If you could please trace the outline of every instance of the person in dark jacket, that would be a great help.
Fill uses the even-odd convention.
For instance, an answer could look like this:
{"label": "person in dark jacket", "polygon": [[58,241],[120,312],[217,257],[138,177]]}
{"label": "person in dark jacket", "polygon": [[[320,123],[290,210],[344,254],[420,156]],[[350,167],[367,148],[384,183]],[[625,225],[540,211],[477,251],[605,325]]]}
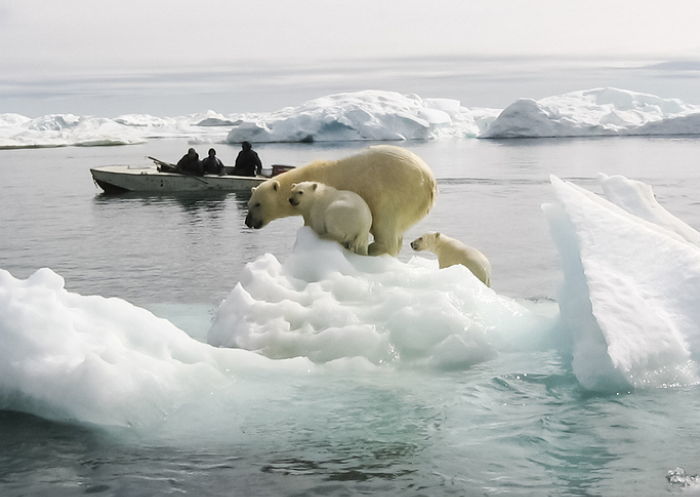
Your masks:
{"label": "person in dark jacket", "polygon": [[247,140],[242,143],[242,149],[237,156],[234,169],[232,174],[243,176],[251,176],[260,175],[262,170],[262,163],[257,153],[252,148],[252,146]]}
{"label": "person in dark jacket", "polygon": [[215,174],[222,175],[224,166],[222,162],[216,155],[215,149],[210,148],[208,152],[208,156],[202,162],[203,174]]}
{"label": "person in dark jacket", "polygon": [[187,154],[180,159],[177,164],[177,168],[178,172],[185,174],[202,176],[203,173],[201,164],[197,153],[194,148],[190,148]]}

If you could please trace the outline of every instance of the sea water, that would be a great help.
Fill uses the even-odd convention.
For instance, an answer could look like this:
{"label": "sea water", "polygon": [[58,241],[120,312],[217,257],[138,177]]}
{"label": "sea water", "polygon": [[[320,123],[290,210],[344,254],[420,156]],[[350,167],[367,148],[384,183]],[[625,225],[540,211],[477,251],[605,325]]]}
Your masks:
{"label": "sea water", "polygon": [[[88,167],[113,163],[145,164],[147,154],[174,161],[191,145],[183,140],[160,140],[134,146],[15,150],[3,151],[0,169],[0,267],[26,283],[7,281],[5,288],[25,288],[29,310],[5,310],[36,323],[7,338],[0,348],[4,360],[27,360],[27,348],[64,350],[69,360],[97,361],[79,377],[46,377],[44,393],[38,384],[22,386],[2,378],[3,404],[13,408],[0,412],[0,486],[2,495],[155,495],[173,493],[204,495],[655,495],[697,491],[697,386],[592,391],[582,387],[572,368],[566,328],[557,321],[562,268],[540,204],[555,201],[550,173],[600,194],[596,173],[621,174],[652,185],[658,202],[692,227],[699,228],[698,202],[700,141],[694,138],[623,138],[488,141],[454,140],[401,143],[427,160],[438,179],[439,197],[431,214],[407,232],[397,266],[363,269],[376,274],[385,299],[403,299],[424,311],[418,321],[428,339],[441,331],[428,323],[453,323],[435,285],[446,284],[445,295],[457,296],[453,288],[472,285],[464,274],[427,280],[438,267],[428,254],[413,254],[406,242],[426,231],[441,231],[481,249],[492,260],[494,293],[531,320],[511,330],[515,343],[471,344],[485,356],[452,362],[423,362],[414,352],[433,347],[414,334],[389,337],[404,355],[385,366],[368,354],[331,361],[308,361],[312,353],[269,360],[244,351],[236,355],[204,345],[214,322],[222,317],[239,282],[267,278],[261,290],[287,285],[286,280],[273,281],[306,243],[332,258],[342,253],[310,242],[299,218],[278,219],[259,232],[244,228],[246,195],[231,193],[207,195],[104,195],[92,184]],[[302,164],[315,159],[342,157],[366,145],[355,143],[258,145],[264,163]],[[345,273],[331,292],[352,292],[358,284]],[[404,290],[396,294],[380,271],[400,275]],[[218,143],[218,156],[230,164],[238,148]],[[376,316],[391,329],[399,303]],[[85,327],[91,346],[60,330]],[[348,347],[366,335],[337,335]],[[325,319],[332,326],[341,307]],[[409,319],[394,332],[417,325]],[[53,272],[32,274],[44,266]],[[44,404],[38,398],[60,399]]]}

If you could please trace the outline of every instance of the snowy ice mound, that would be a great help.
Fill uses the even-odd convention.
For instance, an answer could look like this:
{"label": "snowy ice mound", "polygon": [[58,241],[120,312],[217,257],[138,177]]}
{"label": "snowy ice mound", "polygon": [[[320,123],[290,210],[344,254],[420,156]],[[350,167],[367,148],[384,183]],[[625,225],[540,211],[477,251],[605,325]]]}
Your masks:
{"label": "snowy ice mound", "polygon": [[121,299],[79,295],[65,290],[63,278],[48,269],[41,269],[25,280],[16,279],[6,271],[0,269],[0,409],[13,409],[36,414],[46,418],[75,420],[106,425],[132,426],[161,421],[172,406],[180,406],[202,391],[207,393],[232,384],[230,376],[239,377],[251,370],[257,372],[270,370],[307,372],[311,364],[306,360],[273,361],[246,351],[214,348],[193,339],[169,322]]}
{"label": "snowy ice mound", "polygon": [[361,141],[423,140],[445,137],[476,137],[497,114],[496,110],[488,109],[470,110],[461,106],[459,101],[447,99],[423,99],[416,95],[405,95],[394,92],[369,90],[360,92],[336,94],[309,101],[297,107],[288,107],[273,113],[252,116],[233,128],[228,136],[229,143],[237,143],[246,140],[258,142]]}
{"label": "snowy ice mound", "polygon": [[290,142],[333,141],[388,141],[460,138],[502,138],[646,135],[700,135],[700,107],[677,100],[612,88],[604,88],[574,92],[539,100],[519,99],[504,110],[463,107],[458,100],[443,98],[424,98],[387,91],[370,90],[325,96],[294,107],[287,107],[274,112],[221,114],[214,111],[171,117],[161,117],[144,114],[131,114],[110,118],[64,114],[52,114],[33,119],[16,114],[0,114],[0,148],[52,147],[73,145],[90,146],[130,144],[163,138],[185,138],[191,143]]}
{"label": "snowy ice mound", "polygon": [[143,114],[133,114],[123,115],[112,119],[108,118],[67,114],[50,114],[33,119],[16,114],[0,114],[0,149],[40,147],[127,145],[146,142],[151,139],[168,138],[185,138],[194,143],[207,143],[223,141],[229,128],[237,122],[213,111],[177,117],[160,117]]}
{"label": "snowy ice mound", "polygon": [[602,88],[573,92],[558,96],[553,96],[536,101],[531,99],[520,99],[506,108],[480,137],[486,138],[553,137],[695,134],[700,133],[700,106],[686,104],[677,99],[665,99],[652,95],[612,88]]}
{"label": "snowy ice mound", "polygon": [[238,347],[258,352],[272,358],[304,356],[318,363],[357,356],[377,365],[383,364],[437,368],[464,368],[492,357],[498,350],[522,346],[533,330],[547,328],[552,323],[535,315],[510,299],[498,295],[479,281],[462,265],[439,270],[434,260],[414,256],[407,264],[389,256],[365,257],[352,254],[334,242],[321,240],[308,227],[299,230],[293,253],[283,262],[268,253],[247,265],[240,281],[220,306],[208,337],[209,344],[225,347]]}
{"label": "snowy ice mound", "polygon": [[58,114],[48,115],[33,119],[15,114],[0,114],[0,148],[53,147],[72,145],[81,146],[123,145],[144,142],[143,138],[112,119],[66,114]]}
{"label": "snowy ice mound", "polygon": [[699,378],[698,363],[700,355],[700,234],[658,205],[649,186],[620,177],[601,177],[608,200],[554,177],[552,182],[558,202],[543,207],[550,223],[551,232],[560,252],[565,279],[559,302],[562,319],[572,331],[573,369],[580,383],[590,390],[615,390],[636,387],[657,387],[696,384]]}

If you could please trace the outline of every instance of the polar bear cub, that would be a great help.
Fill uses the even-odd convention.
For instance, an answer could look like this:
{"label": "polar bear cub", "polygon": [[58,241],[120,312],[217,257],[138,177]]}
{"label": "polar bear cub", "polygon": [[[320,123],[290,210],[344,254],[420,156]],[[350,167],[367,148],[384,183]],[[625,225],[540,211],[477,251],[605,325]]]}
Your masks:
{"label": "polar bear cub", "polygon": [[338,190],[328,185],[318,182],[307,181],[291,185],[289,203],[303,216],[305,225],[311,227],[320,237],[337,241],[347,248],[360,255],[368,255],[369,234],[372,223],[372,214],[366,202],[356,193],[346,190]]}
{"label": "polar bear cub", "polygon": [[491,273],[491,265],[485,255],[475,248],[468,246],[457,240],[437,232],[431,232],[423,235],[411,242],[411,247],[417,251],[427,250],[437,255],[440,269],[450,266],[460,264],[465,266],[480,280],[486,285],[490,287]]}

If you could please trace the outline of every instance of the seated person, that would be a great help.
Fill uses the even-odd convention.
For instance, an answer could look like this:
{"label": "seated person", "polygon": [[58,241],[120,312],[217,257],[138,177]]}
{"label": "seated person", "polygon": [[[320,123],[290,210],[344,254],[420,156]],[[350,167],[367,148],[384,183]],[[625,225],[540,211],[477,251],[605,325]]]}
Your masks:
{"label": "seated person", "polygon": [[224,166],[222,162],[216,155],[216,149],[210,148],[208,152],[208,156],[202,162],[203,174],[216,174],[221,175],[223,174]]}
{"label": "seated person", "polygon": [[194,148],[190,148],[187,154],[180,159],[177,164],[177,171],[183,174],[196,175],[201,176],[203,173],[201,164],[197,153]]}
{"label": "seated person", "polygon": [[252,146],[247,140],[242,143],[242,149],[237,156],[232,174],[242,176],[251,176],[260,175],[262,170],[262,163],[257,153],[252,148]]}

